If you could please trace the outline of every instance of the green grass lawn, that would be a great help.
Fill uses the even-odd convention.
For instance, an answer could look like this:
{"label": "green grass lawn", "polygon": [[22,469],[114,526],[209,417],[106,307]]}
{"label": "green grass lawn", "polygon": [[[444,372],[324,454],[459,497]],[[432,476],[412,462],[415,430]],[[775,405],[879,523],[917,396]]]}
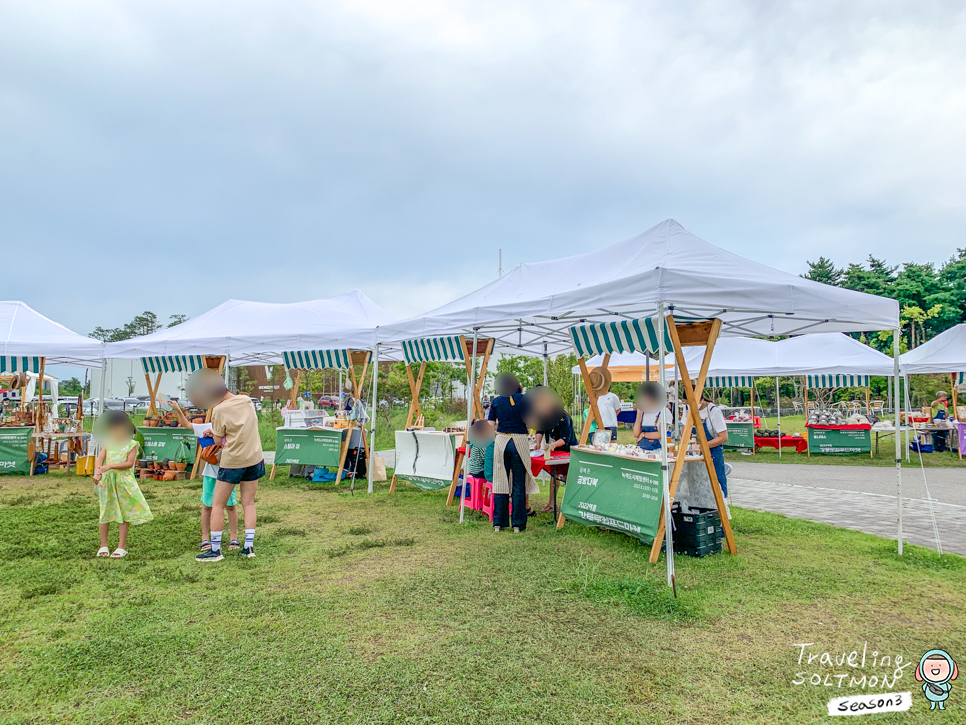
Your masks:
{"label": "green grass lawn", "polygon": [[[381,483],[373,496],[282,477],[259,486],[258,558],[203,565],[192,561],[199,536],[197,482],[150,483],[144,488],[156,520],[132,531],[126,560],[95,560],[97,510],[90,480],[57,475],[0,478],[0,723],[435,723],[464,722],[804,723],[826,721],[825,702],[850,690],[792,683],[798,672],[834,674],[842,669],[797,663],[800,642],[831,653],[867,649],[916,661],[925,650],[941,645],[960,658],[966,655],[966,560],[909,545],[900,560],[890,540],[738,508],[733,522],[740,553],[697,560],[677,556],[678,600],[664,587],[664,563],[648,564],[648,548],[628,537],[570,524],[556,532],[548,516],[539,516],[523,535],[497,534],[473,513],[461,527],[456,509],[444,507],[445,492],[421,492],[403,483],[392,497]],[[876,716],[876,722],[938,722],[918,694],[912,713]],[[966,690],[956,682],[945,718],[962,721]],[[909,667],[895,689],[919,692]],[[870,667],[861,674],[880,676],[893,668]]]}

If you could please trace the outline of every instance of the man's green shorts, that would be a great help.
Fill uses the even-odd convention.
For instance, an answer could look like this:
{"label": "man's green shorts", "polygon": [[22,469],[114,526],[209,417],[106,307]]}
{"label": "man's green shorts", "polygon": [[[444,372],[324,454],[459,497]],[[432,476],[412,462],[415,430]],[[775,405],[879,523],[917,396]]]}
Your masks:
{"label": "man's green shorts", "polygon": [[[201,501],[204,506],[211,507],[213,500],[213,495],[216,483],[216,479],[208,476],[203,476],[203,485]],[[235,490],[233,488],[227,504],[229,506],[235,506],[237,502]]]}

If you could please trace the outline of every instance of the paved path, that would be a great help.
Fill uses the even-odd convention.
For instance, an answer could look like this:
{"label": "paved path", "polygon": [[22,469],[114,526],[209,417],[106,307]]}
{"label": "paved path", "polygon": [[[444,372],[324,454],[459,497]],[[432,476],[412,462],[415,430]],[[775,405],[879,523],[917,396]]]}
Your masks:
{"label": "paved path", "polygon": [[[894,468],[736,462],[729,482],[729,492],[735,505],[829,524],[870,533],[892,539],[896,539],[896,473]],[[928,500],[921,468],[903,467],[903,524],[904,540],[937,549],[930,507],[935,514],[943,550],[966,555],[966,471],[958,469],[926,469],[926,479],[933,501]]]}

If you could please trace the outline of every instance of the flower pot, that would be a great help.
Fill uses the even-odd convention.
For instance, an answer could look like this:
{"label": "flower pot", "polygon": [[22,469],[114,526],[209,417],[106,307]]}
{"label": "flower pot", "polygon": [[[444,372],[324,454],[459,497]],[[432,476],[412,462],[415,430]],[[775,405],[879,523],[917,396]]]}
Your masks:
{"label": "flower pot", "polygon": [[176,471],[167,471],[163,473],[162,478],[165,481],[170,481],[175,480],[177,473]]}
{"label": "flower pot", "polygon": [[167,465],[168,469],[172,471],[174,471],[178,470],[177,467],[177,463],[174,461],[169,461]]}
{"label": "flower pot", "polygon": [[177,470],[181,472],[187,471],[186,470],[187,466],[187,462],[180,462],[173,464],[175,465]]}
{"label": "flower pot", "polygon": [[163,476],[159,473],[155,473],[154,475],[153,473],[153,479],[156,481],[161,481]]}

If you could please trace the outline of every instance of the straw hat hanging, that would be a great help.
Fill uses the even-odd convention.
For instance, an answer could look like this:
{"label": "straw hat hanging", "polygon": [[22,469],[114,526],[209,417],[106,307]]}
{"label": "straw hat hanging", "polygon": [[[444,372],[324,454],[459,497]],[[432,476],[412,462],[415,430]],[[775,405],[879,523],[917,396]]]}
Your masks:
{"label": "straw hat hanging", "polygon": [[589,372],[589,378],[591,386],[595,394],[600,395],[607,391],[611,384],[612,379],[611,372],[606,367],[597,367]]}

